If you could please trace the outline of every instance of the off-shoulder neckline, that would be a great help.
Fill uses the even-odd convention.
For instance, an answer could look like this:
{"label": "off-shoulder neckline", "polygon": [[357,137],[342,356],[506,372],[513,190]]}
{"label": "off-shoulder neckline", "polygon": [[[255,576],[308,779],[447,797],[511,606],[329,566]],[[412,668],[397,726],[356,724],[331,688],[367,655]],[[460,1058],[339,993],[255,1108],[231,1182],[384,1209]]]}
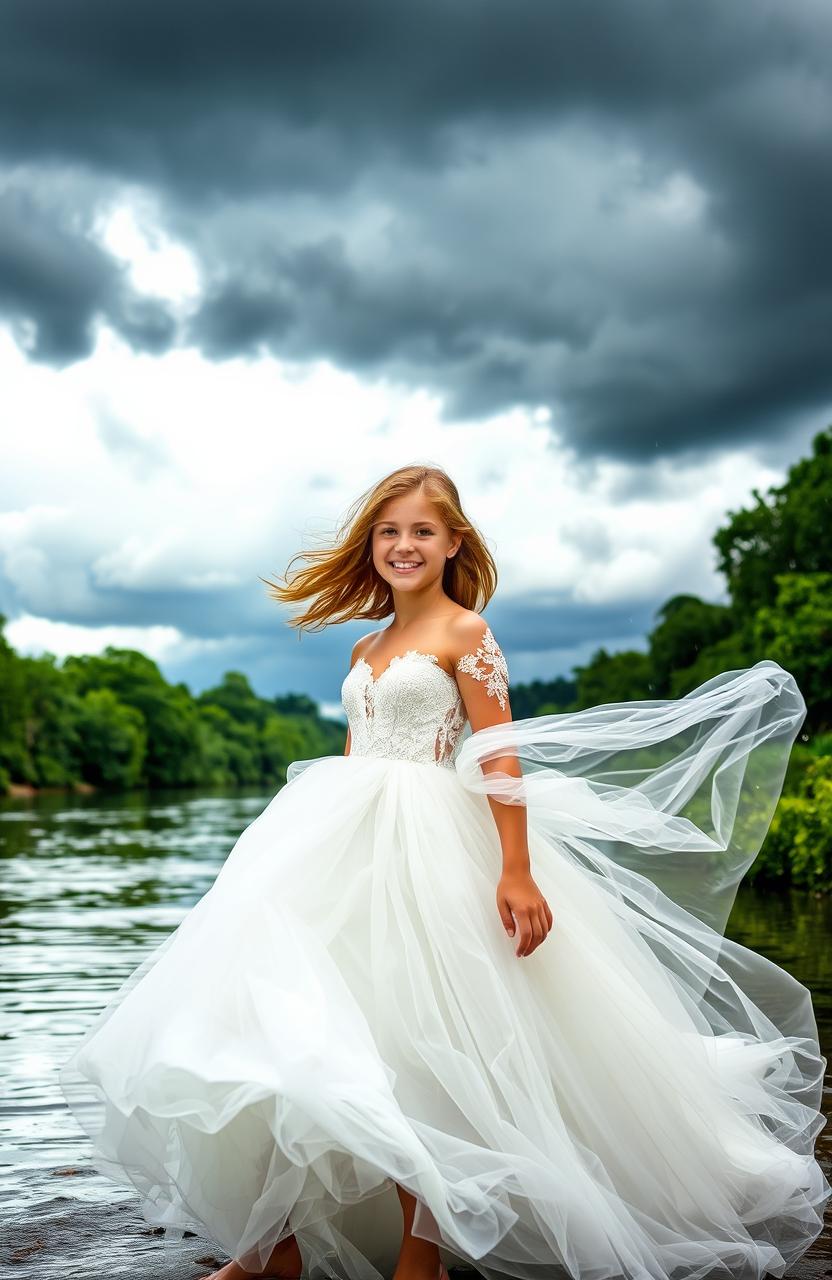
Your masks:
{"label": "off-shoulder neckline", "polygon": [[369,673],[371,683],[378,684],[394,664],[408,657],[422,657],[434,663],[436,667],[445,677],[456,685],[455,677],[442,666],[437,655],[416,649],[410,649],[401,654],[394,655],[389,661],[386,667],[376,676],[371,665],[367,660],[360,656],[351,670],[360,664],[364,666]]}

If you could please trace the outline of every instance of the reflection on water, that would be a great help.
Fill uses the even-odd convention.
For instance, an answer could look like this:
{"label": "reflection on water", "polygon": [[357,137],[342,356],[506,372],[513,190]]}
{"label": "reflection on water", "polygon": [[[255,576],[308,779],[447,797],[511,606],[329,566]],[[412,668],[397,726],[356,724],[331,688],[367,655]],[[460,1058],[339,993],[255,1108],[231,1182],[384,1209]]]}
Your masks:
{"label": "reflection on water", "polygon": [[[192,905],[206,892],[239,834],[268,803],[269,795],[236,791],[233,795],[168,792],[110,797],[45,797],[30,804],[0,800],[0,933],[4,1011],[0,1043],[0,1169],[7,1208],[16,1209],[39,1187],[31,1166],[76,1165],[90,1150],[63,1100],[55,1073],[72,1043],[140,961],[176,927]],[[72,1192],[92,1196],[105,1180],[96,1174],[74,1183]],[[120,1191],[107,1181],[108,1194]]]}
{"label": "reflection on water", "polygon": [[[239,834],[268,803],[270,795],[235,791],[233,795],[171,792],[112,797],[45,797],[32,803],[0,801],[0,932],[4,1013],[0,1043],[0,1168],[7,1211],[17,1211],[40,1190],[36,1170],[79,1164],[88,1154],[87,1143],[64,1104],[55,1073],[70,1044],[139,962],[177,926],[190,907],[206,892]],[[824,1053],[832,1059],[832,902],[802,893],[764,891],[742,885],[727,933],[786,968],[811,989]],[[77,1180],[72,1194],[95,1199],[106,1181],[97,1174]],[[828,1175],[832,1160],[832,1125],[819,1138],[818,1154]],[[107,1181],[107,1196],[128,1194]],[[826,1111],[829,1115],[830,1088],[827,1074]]]}

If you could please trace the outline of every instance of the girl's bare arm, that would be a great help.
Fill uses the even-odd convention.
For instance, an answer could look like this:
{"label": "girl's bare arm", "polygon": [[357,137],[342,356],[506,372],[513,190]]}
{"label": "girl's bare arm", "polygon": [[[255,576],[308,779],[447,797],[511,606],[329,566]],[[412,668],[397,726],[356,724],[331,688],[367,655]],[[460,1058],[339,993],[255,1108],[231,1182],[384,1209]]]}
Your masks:
{"label": "girl's bare arm", "polygon": [[[531,874],[526,805],[505,804],[489,794],[488,799],[498,832],[502,853],[502,873],[497,889],[497,906],[506,931],[512,937],[518,932],[517,956],[529,955],[545,938],[553,922],[549,906]],[[511,722],[512,715],[508,691],[508,671],[504,656],[484,619],[472,613],[454,624],[453,653],[455,674],[473,733],[493,724]],[[517,754],[509,754],[482,762],[482,773],[497,772],[520,778],[522,774]]]}

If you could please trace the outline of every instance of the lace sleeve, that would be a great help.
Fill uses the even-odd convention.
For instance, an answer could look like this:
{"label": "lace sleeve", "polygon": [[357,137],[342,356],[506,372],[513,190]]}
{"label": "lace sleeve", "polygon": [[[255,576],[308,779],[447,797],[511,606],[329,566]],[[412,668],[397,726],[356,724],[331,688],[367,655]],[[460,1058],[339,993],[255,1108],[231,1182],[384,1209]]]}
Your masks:
{"label": "lace sleeve", "polygon": [[456,668],[481,682],[485,683],[487,696],[497,697],[501,710],[505,709],[508,690],[508,671],[505,659],[489,626],[487,624],[479,647],[474,651],[465,654],[456,661]]}

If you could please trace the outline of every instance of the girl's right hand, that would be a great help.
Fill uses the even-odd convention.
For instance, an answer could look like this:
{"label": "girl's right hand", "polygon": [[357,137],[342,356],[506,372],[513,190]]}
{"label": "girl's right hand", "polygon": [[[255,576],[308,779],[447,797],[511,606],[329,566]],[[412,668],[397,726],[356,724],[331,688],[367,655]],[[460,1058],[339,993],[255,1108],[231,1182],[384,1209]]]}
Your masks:
{"label": "girl's right hand", "polygon": [[518,934],[518,943],[515,954],[519,957],[530,955],[546,937],[553,925],[553,915],[544,896],[530,874],[502,874],[497,887],[496,898],[499,914],[508,935],[512,937]]}

